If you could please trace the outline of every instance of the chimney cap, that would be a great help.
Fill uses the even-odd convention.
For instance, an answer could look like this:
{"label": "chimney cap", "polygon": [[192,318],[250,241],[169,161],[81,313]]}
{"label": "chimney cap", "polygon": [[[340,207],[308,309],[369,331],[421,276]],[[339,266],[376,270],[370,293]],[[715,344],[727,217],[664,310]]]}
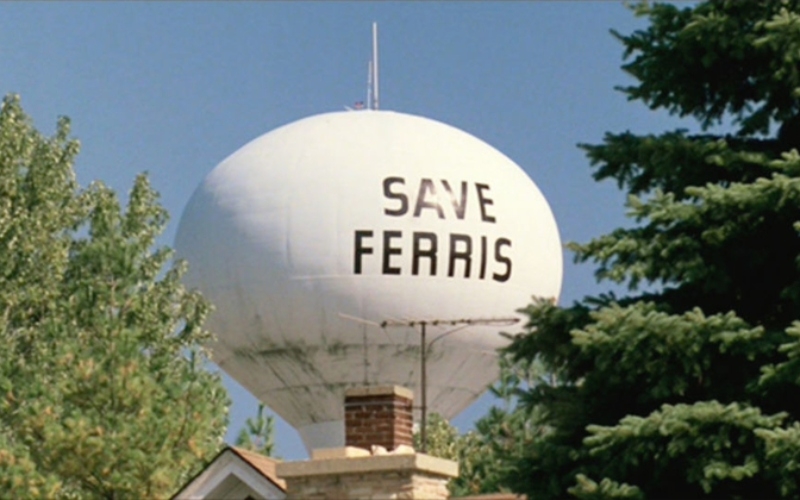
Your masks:
{"label": "chimney cap", "polygon": [[398,396],[407,399],[413,400],[413,391],[405,387],[393,385],[394,386],[366,386],[349,388],[345,392],[345,398],[352,398],[372,396]]}

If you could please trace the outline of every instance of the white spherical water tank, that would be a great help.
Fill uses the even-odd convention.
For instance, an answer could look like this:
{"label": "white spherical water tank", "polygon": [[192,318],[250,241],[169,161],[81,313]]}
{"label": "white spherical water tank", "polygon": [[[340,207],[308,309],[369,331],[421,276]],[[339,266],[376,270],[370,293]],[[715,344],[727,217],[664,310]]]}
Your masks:
{"label": "white spherical water tank", "polygon": [[[534,297],[558,298],[562,277],[562,250],[555,220],[543,195],[520,167],[488,144],[458,129],[429,119],[395,112],[368,110],[320,114],[280,127],[248,143],[218,165],[195,191],[180,221],[176,242],[177,255],[190,261],[186,284],[199,288],[216,307],[206,326],[218,337],[211,347],[215,363],[299,431],[308,449],[343,446],[343,392],[350,386],[397,384],[412,389],[420,403],[420,333],[416,327],[376,327],[384,321],[423,321],[513,316]],[[519,331],[519,326],[428,326],[428,409],[451,419],[478,397],[498,376],[496,349],[506,344],[499,331]]]}

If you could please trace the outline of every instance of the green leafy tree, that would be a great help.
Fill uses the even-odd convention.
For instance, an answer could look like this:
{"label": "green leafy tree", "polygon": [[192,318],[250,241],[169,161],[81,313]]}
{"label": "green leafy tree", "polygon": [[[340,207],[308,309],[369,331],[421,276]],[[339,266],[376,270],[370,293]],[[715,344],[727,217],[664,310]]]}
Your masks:
{"label": "green leafy tree", "polygon": [[[517,396],[522,389],[542,383],[552,383],[551,377],[543,375],[539,361],[521,360],[513,363],[508,355],[501,358],[501,378],[490,390],[503,405],[491,407],[490,412],[475,423],[475,429],[463,434],[437,413],[429,415],[427,435],[427,454],[459,462],[459,476],[448,483],[450,492],[453,497],[495,493],[507,491],[508,476],[513,473],[513,464],[523,456],[525,451],[538,437],[547,432],[546,428],[539,425],[535,409],[532,413],[523,408],[517,406]],[[415,432],[414,443],[417,450],[421,448],[421,435]]]}
{"label": "green leafy tree", "polygon": [[269,414],[265,414],[265,405],[259,404],[255,417],[248,417],[243,428],[240,431],[235,442],[237,446],[259,453],[266,456],[274,456],[275,451],[274,432],[274,416]]}
{"label": "green leafy tree", "polygon": [[196,293],[187,291],[180,282],[186,264],[169,265],[172,253],[168,248],[152,249],[168,218],[144,175],[136,178],[124,211],[112,190],[97,182],[83,190],[76,182],[72,166],[80,145],[69,137],[69,121],[60,119],[54,137],[45,137],[35,130],[16,96],[7,96],[0,107],[0,361],[0,498],[146,498],[167,497],[221,446],[227,422],[228,398],[218,376],[205,370],[207,355],[199,345],[210,335],[201,328],[210,306]]}
{"label": "green leafy tree", "polygon": [[[459,463],[459,476],[449,482],[448,488],[452,496],[464,496],[472,493],[471,482],[474,464],[481,459],[480,455],[481,449],[474,437],[474,432],[461,435],[457,429],[438,413],[430,413],[427,420],[427,440],[426,454],[454,461]],[[414,432],[414,446],[417,451],[421,449],[421,436],[420,432]]]}
{"label": "green leafy tree", "polygon": [[569,493],[582,498],[770,498],[800,496],[800,152],[800,7],[796,1],[718,1],[693,4],[637,4],[633,11],[649,20],[648,26],[629,35],[614,34],[626,48],[624,70],[637,81],[621,90],[632,100],[696,121],[703,132],[671,131],[662,134],[608,133],[600,145],[582,145],[595,169],[595,180],[613,180],[628,193],[627,212],[635,223],[583,244],[571,244],[578,262],[595,262],[597,278],[628,286],[625,296],[606,294],[560,308],[544,302],[528,306],[528,332],[516,338],[509,351],[518,359],[539,359],[559,383],[534,385],[521,398],[522,408],[539,411],[537,422],[547,430],[516,459],[506,483],[534,498],[562,498]]}

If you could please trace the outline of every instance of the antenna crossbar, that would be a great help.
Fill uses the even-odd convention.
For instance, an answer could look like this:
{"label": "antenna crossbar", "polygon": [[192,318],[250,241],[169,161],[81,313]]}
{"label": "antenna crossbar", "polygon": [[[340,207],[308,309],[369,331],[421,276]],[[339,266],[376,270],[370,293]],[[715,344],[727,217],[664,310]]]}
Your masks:
{"label": "antenna crossbar", "polygon": [[439,326],[475,325],[492,326],[500,326],[511,325],[519,322],[519,318],[513,317],[501,317],[497,318],[473,318],[451,319],[433,319],[393,320],[385,320],[379,323],[382,327],[413,327],[422,325]]}

